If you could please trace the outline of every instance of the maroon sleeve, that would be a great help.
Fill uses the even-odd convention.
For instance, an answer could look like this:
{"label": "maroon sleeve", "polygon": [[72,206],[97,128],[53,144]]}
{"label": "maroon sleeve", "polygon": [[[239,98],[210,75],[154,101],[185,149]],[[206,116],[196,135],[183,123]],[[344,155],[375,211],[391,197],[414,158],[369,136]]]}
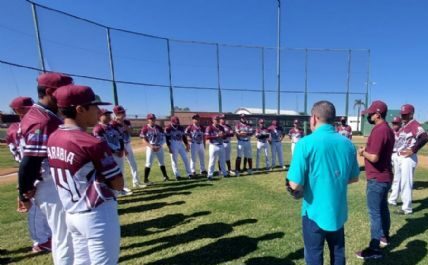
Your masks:
{"label": "maroon sleeve", "polygon": [[102,126],[98,125],[96,125],[93,129],[93,135],[98,138],[103,138],[105,133],[104,127],[103,129]]}
{"label": "maroon sleeve", "polygon": [[48,138],[51,132],[48,127],[47,122],[35,123],[28,127],[28,129],[24,137],[25,137],[24,156],[47,157],[47,144]]}
{"label": "maroon sleeve", "polygon": [[141,129],[140,134],[140,138],[146,138],[146,135],[147,131],[148,131],[146,126],[145,126]]}
{"label": "maroon sleeve", "polygon": [[105,182],[105,180],[109,180],[118,177],[122,177],[121,171],[119,167],[116,163],[108,146],[105,141],[101,141],[93,145],[88,148],[88,154],[91,158],[97,173],[96,177],[98,182]]}

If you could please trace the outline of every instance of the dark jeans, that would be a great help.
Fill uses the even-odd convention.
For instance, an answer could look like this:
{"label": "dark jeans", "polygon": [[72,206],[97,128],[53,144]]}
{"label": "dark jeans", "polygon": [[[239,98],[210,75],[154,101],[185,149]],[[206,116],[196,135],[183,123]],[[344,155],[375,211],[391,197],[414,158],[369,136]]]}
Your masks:
{"label": "dark jeans", "polygon": [[389,237],[390,223],[390,216],[387,199],[388,193],[391,187],[391,183],[379,182],[375,180],[371,179],[367,181],[367,205],[369,213],[371,229],[371,235],[370,248],[378,250],[380,247],[379,245],[381,237]]}
{"label": "dark jeans", "polygon": [[333,232],[323,230],[313,221],[306,216],[303,216],[302,220],[302,224],[303,232],[305,258],[306,264],[311,265],[323,265],[323,254],[324,244],[326,240],[327,242],[330,253],[330,265],[345,265],[345,248],[344,227],[338,230]]}

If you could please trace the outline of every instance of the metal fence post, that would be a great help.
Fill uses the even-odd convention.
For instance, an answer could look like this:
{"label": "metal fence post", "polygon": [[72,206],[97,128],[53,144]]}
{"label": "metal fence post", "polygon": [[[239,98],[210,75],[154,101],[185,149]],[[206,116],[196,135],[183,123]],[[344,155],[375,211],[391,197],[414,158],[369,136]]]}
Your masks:
{"label": "metal fence post", "polygon": [[[371,57],[371,53],[370,49],[366,52],[368,52],[367,56],[368,56],[367,72],[366,81],[366,85],[365,102],[365,108],[368,108],[369,101],[368,97],[369,91],[369,87],[371,84],[370,77],[370,73],[371,61],[370,63]],[[361,121],[361,131],[364,136],[365,122],[363,121]],[[360,112],[359,114],[357,114],[360,115],[361,118]]]}
{"label": "metal fence post", "polygon": [[112,50],[111,39],[110,32],[110,28],[107,27],[106,29],[107,35],[107,40],[109,55],[109,60],[111,73],[113,89],[114,104],[117,105],[119,104],[117,89],[117,85],[116,83],[114,66]]}
{"label": "metal fence post", "polygon": [[169,86],[170,102],[171,116],[175,115],[174,114],[174,98],[172,80],[172,72],[171,59],[170,44],[170,40],[168,39],[166,39],[167,45],[168,67],[169,75]]}
{"label": "metal fence post", "polygon": [[351,71],[351,67],[352,51],[353,50],[349,49],[348,54],[348,61],[347,78],[347,85],[346,96],[345,111],[345,115],[348,119],[349,109],[349,99],[350,87]]}
{"label": "metal fence post", "polygon": [[304,95],[304,110],[305,114],[309,113],[307,112],[308,90],[308,50],[306,47],[305,52],[305,85],[304,90],[305,88]]}
{"label": "metal fence post", "polygon": [[262,47],[261,50],[261,59],[262,69],[261,67],[262,73],[262,113],[265,114],[265,66],[264,51],[264,47]]}
{"label": "metal fence post", "polygon": [[35,29],[37,44],[37,46],[39,57],[40,64],[42,69],[44,73],[46,70],[44,59],[44,55],[42,47],[41,39],[40,35],[38,17],[37,12],[37,8],[35,4],[33,3],[31,3],[33,17],[33,21]]}
{"label": "metal fence post", "polygon": [[217,72],[218,90],[218,95],[219,113],[223,112],[222,111],[222,93],[221,89],[220,72],[220,62],[219,49],[219,45],[220,44],[216,43],[216,47],[217,65]]}
{"label": "metal fence post", "polygon": [[281,59],[280,60],[281,54],[281,43],[280,39],[281,27],[281,0],[276,0],[278,1],[277,12],[277,114],[280,115],[280,108],[281,108],[280,104],[281,98],[280,100],[281,94],[281,88],[280,90],[281,84],[280,82],[281,78],[281,73],[280,75],[281,67],[281,63],[280,65]]}

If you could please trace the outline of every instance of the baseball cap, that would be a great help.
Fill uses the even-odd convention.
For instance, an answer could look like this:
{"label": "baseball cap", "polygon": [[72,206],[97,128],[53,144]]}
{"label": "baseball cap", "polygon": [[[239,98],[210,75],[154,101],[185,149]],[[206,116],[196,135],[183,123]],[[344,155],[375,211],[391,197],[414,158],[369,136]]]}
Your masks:
{"label": "baseball cap", "polygon": [[102,108],[104,109],[100,109],[99,116],[107,115],[108,114],[112,114],[113,112],[109,110]]}
{"label": "baseball cap", "polygon": [[295,119],[297,120],[293,120],[295,121],[292,123],[297,124],[299,123],[299,120]]}
{"label": "baseball cap", "polygon": [[413,114],[415,110],[413,105],[409,104],[405,104],[401,107],[400,114],[405,114],[403,115],[409,114]]}
{"label": "baseball cap", "polygon": [[402,121],[400,117],[396,116],[394,117],[393,118],[392,123],[401,123]]}
{"label": "baseball cap", "polygon": [[264,123],[264,120],[263,119],[259,119],[258,123],[259,122],[260,123]]}
{"label": "baseball cap", "polygon": [[225,119],[225,115],[223,114],[218,115],[219,117],[219,119]]}
{"label": "baseball cap", "polygon": [[387,105],[382,101],[378,100],[372,102],[371,106],[362,112],[363,115],[369,114],[373,114],[377,112],[383,114],[385,114],[388,110]]}
{"label": "baseball cap", "polygon": [[221,116],[219,115],[213,115],[212,118],[213,120],[217,120],[221,119]]}
{"label": "baseball cap", "polygon": [[58,108],[63,108],[76,106],[81,105],[110,105],[112,103],[102,102],[99,96],[95,95],[92,89],[87,86],[77,85],[69,84],[71,85],[62,86],[55,90],[53,94],[57,101]]}
{"label": "baseball cap", "polygon": [[196,114],[192,116],[192,120],[196,119],[196,120],[200,119],[200,118],[199,114]]}
{"label": "baseball cap", "polygon": [[147,114],[147,117],[145,118],[150,119],[156,119],[156,118],[155,114],[151,113]]}
{"label": "baseball cap", "polygon": [[28,108],[29,108],[34,104],[33,100],[29,97],[18,97],[14,99],[13,99],[10,104],[9,106],[13,109]]}
{"label": "baseball cap", "polygon": [[346,121],[346,117],[343,116],[339,119],[342,121]]}
{"label": "baseball cap", "polygon": [[124,106],[117,105],[115,107],[114,105],[113,112],[115,114],[125,113],[127,111],[122,107]]}
{"label": "baseball cap", "polygon": [[59,73],[51,72],[49,73],[44,73],[38,76],[37,80],[38,86],[49,88],[54,88],[54,89],[58,88],[62,86],[68,85],[73,83],[73,79],[69,76]]}
{"label": "baseball cap", "polygon": [[179,123],[179,121],[178,117],[174,116],[172,116],[170,120],[172,122],[170,123],[177,124]]}
{"label": "baseball cap", "polygon": [[277,125],[278,121],[277,123],[277,120],[273,120],[271,124],[273,125]]}

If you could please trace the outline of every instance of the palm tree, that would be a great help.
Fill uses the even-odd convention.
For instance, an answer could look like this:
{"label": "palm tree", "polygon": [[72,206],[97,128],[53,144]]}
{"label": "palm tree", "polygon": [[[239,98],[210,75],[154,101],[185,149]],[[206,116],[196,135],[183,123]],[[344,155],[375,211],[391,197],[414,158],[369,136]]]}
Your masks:
{"label": "palm tree", "polygon": [[357,111],[357,131],[360,131],[361,132],[359,128],[360,128],[359,126],[361,114],[360,112],[361,108],[361,106],[365,106],[365,103],[360,99],[356,99],[354,103],[353,109],[354,108],[355,110],[356,106],[358,110]]}

